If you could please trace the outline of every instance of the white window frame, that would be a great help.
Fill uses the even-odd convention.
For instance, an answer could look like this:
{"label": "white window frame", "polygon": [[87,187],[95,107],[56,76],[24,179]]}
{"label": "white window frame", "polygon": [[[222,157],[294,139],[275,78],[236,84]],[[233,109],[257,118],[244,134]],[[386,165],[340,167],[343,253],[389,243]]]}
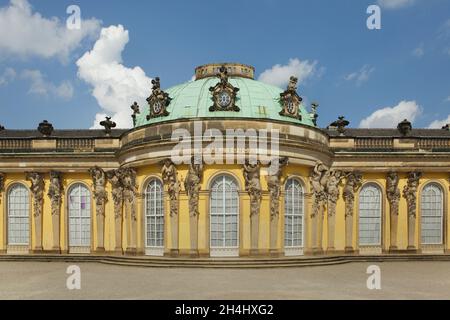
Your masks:
{"label": "white window frame", "polygon": [[[240,229],[240,207],[239,186],[235,178],[227,174],[222,174],[217,176],[211,181],[210,188],[211,193],[209,198],[210,204],[209,212],[210,226],[209,236],[210,240],[210,257],[235,257],[239,256],[239,245],[240,241],[239,237]],[[213,246],[213,220],[213,216],[222,217],[222,224],[223,228],[221,231],[223,234],[222,242],[225,244],[222,246]],[[227,240],[226,233],[227,217],[235,217],[235,221],[231,221],[236,224],[236,246],[225,246]],[[223,212],[227,210],[226,203],[226,191],[225,184],[234,185],[235,191],[231,193],[231,197],[234,194],[236,202],[236,212]],[[217,212],[213,212],[213,201],[214,189],[216,184],[220,184],[223,186],[222,195],[222,205],[217,209],[222,209],[221,213]]]}
{"label": "white window frame", "polygon": [[[67,196],[67,208],[68,230],[68,240],[69,252],[74,253],[89,253],[91,248],[92,238],[92,215],[91,192],[87,186],[82,183],[74,183],[69,189]],[[78,208],[71,208],[71,198],[72,194],[78,188],[78,194],[73,196],[78,198],[77,199]],[[82,189],[86,191],[86,198],[85,209],[81,208]],[[72,227],[78,227],[79,236],[75,237],[72,230]],[[83,231],[88,233],[88,238],[82,235],[83,226],[85,230],[87,225],[87,230]],[[88,215],[81,215],[87,211]],[[74,217],[73,213],[79,213]]]}
{"label": "white window frame", "polygon": [[[285,191],[284,208],[284,247],[285,255],[288,256],[303,255],[304,242],[305,236],[305,196],[304,187],[302,181],[294,177],[289,177],[285,183],[284,187]],[[298,231],[294,231],[293,226],[296,224],[288,223],[288,221],[291,221],[300,218],[299,222],[301,223],[301,236],[299,244],[294,244],[294,238]],[[290,242],[286,237],[286,232],[290,232]],[[300,193],[299,195],[296,190],[295,185],[297,183]],[[291,190],[289,190],[289,183],[293,184]],[[296,202],[298,202],[298,208],[295,207]],[[297,201],[295,197],[299,197]],[[290,204],[287,202],[290,201]]]}
{"label": "white window frame", "polygon": [[[442,187],[436,183],[428,183],[422,188],[420,196],[421,204],[420,208],[421,220],[420,226],[421,230],[421,244],[426,245],[443,245],[444,241],[444,228],[443,230],[444,222],[444,195]],[[439,236],[441,241],[435,242],[424,242],[424,232],[423,226],[424,228],[424,222],[427,218],[436,217],[438,216],[434,215],[424,215],[424,205],[431,202],[426,202],[424,198],[426,195],[425,193],[427,188],[435,188],[439,191],[440,201],[433,204],[438,206],[438,208],[426,209],[429,210],[435,210],[435,211],[439,210],[440,218],[439,225],[440,223],[440,232]],[[435,232],[438,229],[434,229]]]}
{"label": "white window frame", "polygon": [[[145,251],[146,255],[159,256],[164,256],[165,230],[165,219],[164,196],[164,191],[162,182],[156,178],[152,178],[148,183],[145,189],[144,198],[144,211],[145,219],[144,223],[145,237]],[[158,220],[162,220],[162,237],[157,236],[157,230]],[[148,228],[149,224],[152,231],[153,229],[153,237],[149,237],[149,232]],[[161,246],[156,244],[161,241]],[[159,211],[157,205],[159,201]]]}
{"label": "white window frame", "polygon": [[[383,210],[382,205],[383,201],[381,188],[377,184],[373,183],[366,183],[361,189],[359,193],[358,206],[358,242],[360,247],[381,247],[382,243],[382,227],[383,223],[382,220]],[[362,243],[361,238],[361,226],[364,225],[373,225],[378,224],[379,228],[377,238],[377,242],[366,243]],[[378,201],[365,202],[361,201],[365,191],[369,189],[370,187],[376,190],[378,194]],[[373,211],[377,210],[377,216],[363,216],[360,214],[364,211],[362,210]],[[361,204],[375,205],[376,203],[377,207],[375,208],[361,208]],[[377,219],[378,223],[363,223],[362,221],[371,219]]]}
{"label": "white window frame", "polygon": [[[20,183],[16,183],[9,188],[7,196],[7,245],[10,246],[25,247],[29,247],[30,243],[30,195],[29,191],[27,187]],[[13,192],[18,192],[16,191],[25,192],[22,194],[20,194],[13,196],[21,201],[17,202],[12,200]],[[12,241],[12,234],[17,231],[19,235],[13,237],[21,239],[16,242],[16,240]],[[17,230],[12,230],[12,226],[17,226],[20,228]],[[26,221],[26,223],[20,222],[16,223],[14,220]],[[27,238],[25,242],[20,240]],[[16,213],[13,216],[12,212]],[[19,205],[19,207],[15,206]]]}

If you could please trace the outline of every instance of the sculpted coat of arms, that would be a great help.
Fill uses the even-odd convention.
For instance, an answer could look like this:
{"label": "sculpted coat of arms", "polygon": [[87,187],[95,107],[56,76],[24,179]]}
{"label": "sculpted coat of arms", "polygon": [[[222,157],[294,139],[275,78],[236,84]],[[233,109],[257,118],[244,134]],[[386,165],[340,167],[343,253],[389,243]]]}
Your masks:
{"label": "sculpted coat of arms", "polygon": [[152,82],[153,85],[152,90],[152,94],[147,99],[148,104],[150,109],[148,114],[146,118],[149,120],[153,118],[169,116],[169,112],[166,110],[169,105],[171,100],[168,93],[164,92],[160,87],[160,80],[157,76]]}
{"label": "sculpted coat of arms", "polygon": [[221,80],[213,87],[208,88],[214,97],[212,99],[214,103],[208,110],[212,112],[217,111],[233,111],[237,112],[241,109],[235,105],[237,92],[239,91],[239,88],[236,88],[228,82],[228,73],[226,67],[222,66],[219,70],[218,77]]}
{"label": "sculpted coat of arms", "polygon": [[285,116],[295,118],[301,120],[300,107],[301,101],[302,103],[302,99],[297,93],[297,85],[298,79],[291,75],[289,83],[286,90],[280,94],[280,104],[282,105],[282,109],[280,113],[281,116]]}

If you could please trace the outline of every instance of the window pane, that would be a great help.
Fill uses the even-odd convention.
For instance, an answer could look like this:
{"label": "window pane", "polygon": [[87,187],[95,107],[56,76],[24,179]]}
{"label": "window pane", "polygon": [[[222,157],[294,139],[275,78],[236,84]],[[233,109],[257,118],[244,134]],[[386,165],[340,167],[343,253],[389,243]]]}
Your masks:
{"label": "window pane", "polygon": [[442,244],[443,241],[442,236],[443,208],[443,193],[441,187],[435,184],[429,184],[423,188],[421,199],[421,244]]}
{"label": "window pane", "polygon": [[211,247],[218,247],[231,248],[238,247],[238,239],[239,225],[238,221],[239,209],[239,197],[237,184],[232,177],[225,175],[215,178],[211,185],[210,208],[210,229]]}
{"label": "window pane", "polygon": [[9,190],[7,203],[8,209],[8,245],[29,245],[29,222],[30,218],[29,213],[29,194],[28,189],[24,186],[20,184],[16,184]]}
{"label": "window pane", "polygon": [[91,197],[90,192],[87,187],[82,184],[76,184],[70,188],[68,196],[68,206],[69,210],[68,214],[69,222],[69,246],[84,246],[89,247],[91,243]]}
{"label": "window pane", "polygon": [[363,187],[360,192],[359,199],[359,245],[381,245],[381,190],[375,185],[370,184]]}
{"label": "window pane", "polygon": [[163,186],[161,182],[156,179],[152,179],[147,186],[145,193],[145,205],[146,227],[146,247],[164,247],[164,217]]}
{"label": "window pane", "polygon": [[285,203],[284,207],[285,223],[285,230],[284,235],[285,243],[285,247],[303,247],[303,231],[304,205],[303,207],[304,199],[304,194],[303,189],[299,181],[296,179],[290,178],[292,179],[288,179],[285,185]]}

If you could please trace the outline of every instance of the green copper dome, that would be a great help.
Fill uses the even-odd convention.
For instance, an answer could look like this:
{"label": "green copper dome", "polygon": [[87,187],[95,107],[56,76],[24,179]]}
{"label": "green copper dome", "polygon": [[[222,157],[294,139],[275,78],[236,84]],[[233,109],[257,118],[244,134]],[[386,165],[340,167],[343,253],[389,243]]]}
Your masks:
{"label": "green copper dome", "polygon": [[241,109],[237,112],[233,111],[210,111],[210,108],[213,104],[213,95],[208,88],[213,87],[220,81],[217,77],[211,76],[202,78],[175,86],[168,89],[164,90],[172,100],[167,108],[169,115],[148,119],[149,109],[148,105],[141,107],[141,113],[136,116],[136,127],[168,121],[187,119],[194,119],[198,118],[209,119],[213,118],[262,119],[274,120],[313,126],[312,116],[305,109],[302,104],[300,107],[301,120],[279,114],[282,108],[280,101],[280,95],[284,90],[277,87],[247,78],[236,75],[230,74],[228,80],[231,85],[239,89],[236,98],[236,105]]}

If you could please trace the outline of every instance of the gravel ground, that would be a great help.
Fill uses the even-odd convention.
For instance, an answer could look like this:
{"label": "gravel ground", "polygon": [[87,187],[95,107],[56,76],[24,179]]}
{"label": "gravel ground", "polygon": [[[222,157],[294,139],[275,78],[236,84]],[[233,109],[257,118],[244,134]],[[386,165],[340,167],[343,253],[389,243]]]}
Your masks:
{"label": "gravel ground", "polygon": [[65,272],[70,264],[50,262],[0,262],[0,299],[221,299],[450,299],[450,262],[393,262],[377,263],[381,270],[381,290],[368,290],[366,283],[369,276],[366,272],[370,263],[350,263],[341,265],[298,268],[258,269],[238,269],[153,268],[129,267],[91,263],[79,263],[81,274],[81,290],[67,290],[66,281],[70,275]]}

